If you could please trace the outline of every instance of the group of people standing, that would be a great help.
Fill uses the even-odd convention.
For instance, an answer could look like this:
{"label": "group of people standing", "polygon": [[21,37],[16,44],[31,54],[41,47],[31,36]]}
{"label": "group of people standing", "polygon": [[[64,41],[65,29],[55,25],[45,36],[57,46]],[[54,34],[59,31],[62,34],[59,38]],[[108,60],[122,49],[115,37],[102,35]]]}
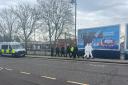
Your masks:
{"label": "group of people standing", "polygon": [[[61,57],[59,56],[63,57],[67,57],[74,58],[79,57],[78,54],[78,49],[76,45],[70,45],[72,46],[67,46],[66,48],[62,46],[62,47],[55,46],[57,47],[54,49],[52,47],[51,51],[52,49],[51,53],[51,56],[56,56]],[[85,53],[83,57],[83,59],[85,58],[89,59],[87,58],[93,58],[93,57],[92,53],[93,49],[91,45],[91,43],[87,43],[85,46],[85,50],[84,53]],[[54,51],[55,49],[55,53],[54,55]]]}
{"label": "group of people standing", "polygon": [[[52,50],[51,53],[52,51],[52,56],[57,56],[59,57],[60,56],[65,57],[76,58],[78,50],[78,49],[76,45],[71,45],[73,46],[67,46],[66,48],[62,46],[62,47],[55,46],[57,47],[54,49],[50,49]],[[54,51],[55,49],[55,55],[54,55]]]}

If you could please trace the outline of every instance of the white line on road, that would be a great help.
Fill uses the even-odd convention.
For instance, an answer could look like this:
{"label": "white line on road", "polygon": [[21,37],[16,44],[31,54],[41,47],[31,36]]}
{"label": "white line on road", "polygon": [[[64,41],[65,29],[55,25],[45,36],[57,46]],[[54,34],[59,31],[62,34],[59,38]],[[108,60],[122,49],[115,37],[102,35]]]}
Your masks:
{"label": "white line on road", "polygon": [[1,68],[0,66],[0,71],[3,70],[2,66]]}
{"label": "white line on road", "polygon": [[30,75],[32,73],[25,72],[21,72],[19,73]]}
{"label": "white line on road", "polygon": [[89,64],[90,66],[99,67],[105,67],[105,65],[101,65]]}
{"label": "white line on road", "polygon": [[88,85],[90,84],[86,84],[73,81],[66,81],[69,83],[81,85]]}
{"label": "white line on road", "polygon": [[49,79],[56,80],[56,78],[45,76],[41,76],[41,77]]}
{"label": "white line on road", "polygon": [[14,69],[5,68],[5,70],[12,71]]}

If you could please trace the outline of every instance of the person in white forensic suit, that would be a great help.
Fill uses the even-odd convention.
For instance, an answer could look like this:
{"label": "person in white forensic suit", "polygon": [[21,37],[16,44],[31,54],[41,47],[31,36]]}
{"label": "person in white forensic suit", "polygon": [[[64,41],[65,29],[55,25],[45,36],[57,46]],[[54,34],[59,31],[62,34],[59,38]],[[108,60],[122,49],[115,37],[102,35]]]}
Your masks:
{"label": "person in white forensic suit", "polygon": [[88,58],[90,55],[90,58],[94,58],[92,54],[93,49],[91,43],[88,44],[88,49],[87,47],[89,54]]}
{"label": "person in white forensic suit", "polygon": [[86,56],[86,58],[89,58],[89,52],[88,47],[89,49],[89,45],[88,42],[85,46],[85,55],[84,53],[83,60]]}

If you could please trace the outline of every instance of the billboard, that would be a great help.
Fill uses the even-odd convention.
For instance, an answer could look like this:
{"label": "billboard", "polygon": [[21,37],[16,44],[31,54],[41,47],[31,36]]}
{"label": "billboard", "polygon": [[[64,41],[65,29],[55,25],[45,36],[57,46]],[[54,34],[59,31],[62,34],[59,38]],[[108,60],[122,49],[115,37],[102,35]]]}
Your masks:
{"label": "billboard", "polygon": [[78,32],[78,36],[77,45],[79,49],[84,49],[85,45],[88,43],[92,43],[92,47],[97,50],[119,50],[120,36],[120,25],[115,25],[111,26],[99,27],[87,29],[79,29]]}

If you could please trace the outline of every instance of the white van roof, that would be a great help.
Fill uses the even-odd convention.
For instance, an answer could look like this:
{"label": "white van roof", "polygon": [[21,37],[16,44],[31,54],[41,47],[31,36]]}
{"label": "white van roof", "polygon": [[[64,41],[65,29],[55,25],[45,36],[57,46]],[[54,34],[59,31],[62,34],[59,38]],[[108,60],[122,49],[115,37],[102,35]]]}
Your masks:
{"label": "white van roof", "polygon": [[19,45],[21,43],[17,42],[0,42],[0,45]]}

